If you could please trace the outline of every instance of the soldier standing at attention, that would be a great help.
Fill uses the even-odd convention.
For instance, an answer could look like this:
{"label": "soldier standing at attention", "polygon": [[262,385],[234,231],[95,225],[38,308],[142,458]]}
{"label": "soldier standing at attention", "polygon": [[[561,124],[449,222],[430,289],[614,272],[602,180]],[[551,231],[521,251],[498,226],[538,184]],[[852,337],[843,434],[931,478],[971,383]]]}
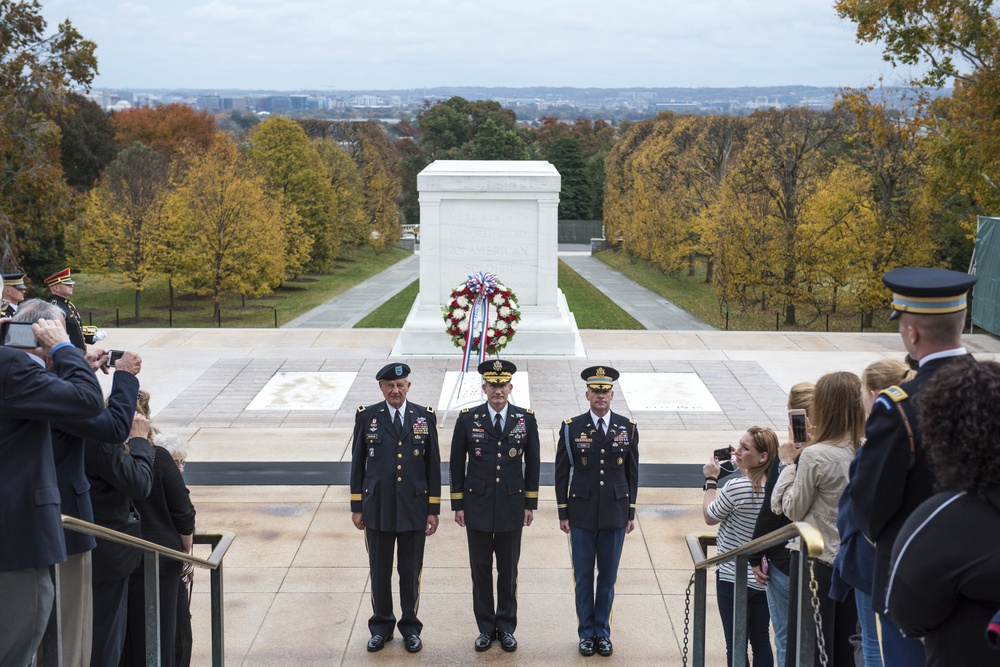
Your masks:
{"label": "soldier standing at attention", "polygon": [[[455,424],[450,461],[451,500],[456,522],[466,528],[473,583],[473,608],[480,634],[475,641],[475,651],[488,651],[494,639],[499,639],[503,651],[514,652],[518,646],[514,634],[517,623],[517,571],[523,527],[531,524],[538,501],[540,450],[537,422],[532,411],[516,407],[508,402],[516,366],[509,361],[494,360],[481,363],[477,369],[484,379],[482,388],[488,399],[486,403],[473,409],[463,409]],[[493,594],[493,559],[495,553],[498,578],[496,607]]]}
{"label": "soldier standing at attention", "polygon": [[16,312],[18,305],[24,300],[26,288],[24,281],[25,273],[13,273],[11,274],[3,274],[2,306],[0,306],[0,316],[5,317],[13,317]]}
{"label": "soldier standing at attention", "polygon": [[907,267],[889,271],[882,280],[892,292],[892,319],[898,320],[900,334],[908,355],[919,362],[916,377],[911,381],[883,390],[876,399],[866,425],[866,444],[857,451],[853,474],[846,489],[855,519],[863,534],[876,545],[872,598],[872,609],[881,616],[882,642],[886,665],[924,665],[925,659],[923,647],[917,640],[903,637],[886,616],[886,591],[889,581],[890,559],[896,537],[909,515],[933,494],[933,474],[923,446],[917,417],[919,410],[913,399],[937,372],[948,372],[947,365],[968,354],[961,341],[966,315],[967,293],[976,281],[975,276],[944,269]]}
{"label": "soldier standing at attention", "polygon": [[417,653],[423,648],[420,633],[423,627],[417,616],[420,577],[426,537],[434,534],[439,522],[441,474],[435,415],[432,408],[407,402],[409,365],[390,362],[375,375],[385,400],[357,410],[353,437],[350,498],[353,524],[360,530],[364,530],[370,565],[373,614],[369,620],[370,639],[366,645],[369,652],[380,651],[391,639],[396,620],[393,611],[391,583],[394,548],[397,544],[401,615],[398,625],[408,653]]}
{"label": "soldier standing at attention", "polygon": [[[614,396],[613,384],[620,374],[613,368],[596,366],[585,369],[581,375],[587,386],[585,395],[590,405],[590,411],[562,423],[555,462],[555,490],[561,531],[570,533],[580,653],[585,656],[611,656],[613,649],[610,634],[610,624],[618,566],[626,533],[633,532],[638,481],[638,432],[634,421],[611,411],[609,407]],[[595,561],[597,568],[596,593],[594,583]]]}
{"label": "soldier standing at attention", "polygon": [[73,345],[86,353],[87,349],[82,329],[82,320],[79,312],[69,299],[73,293],[74,282],[71,277],[71,271],[68,267],[47,277],[44,282],[51,292],[53,297],[51,302],[59,307],[64,313],[67,332]]}

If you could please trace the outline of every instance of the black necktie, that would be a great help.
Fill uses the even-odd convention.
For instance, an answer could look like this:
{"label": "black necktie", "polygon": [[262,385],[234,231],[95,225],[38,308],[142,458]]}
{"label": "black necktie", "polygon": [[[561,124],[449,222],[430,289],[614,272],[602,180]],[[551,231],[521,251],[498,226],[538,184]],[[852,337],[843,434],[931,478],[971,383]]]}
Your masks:
{"label": "black necktie", "polygon": [[400,416],[400,411],[396,409],[393,422],[394,428],[396,432],[397,437],[401,437],[402,433],[402,424]]}
{"label": "black necktie", "polygon": [[502,428],[501,417],[498,412],[495,416],[495,429],[498,434],[502,434]]}
{"label": "black necktie", "polygon": [[597,426],[600,433],[602,437],[606,434],[604,426],[604,421],[602,416],[601,418],[599,418]]}

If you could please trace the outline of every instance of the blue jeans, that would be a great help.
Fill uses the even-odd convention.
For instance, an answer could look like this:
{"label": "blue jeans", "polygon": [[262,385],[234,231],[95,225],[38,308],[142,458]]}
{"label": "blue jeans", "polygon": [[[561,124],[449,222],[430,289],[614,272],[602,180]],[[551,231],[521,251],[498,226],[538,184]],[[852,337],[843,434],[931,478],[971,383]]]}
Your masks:
{"label": "blue jeans", "polygon": [[[746,611],[747,633],[753,656],[753,667],[774,667],[770,638],[768,605],[765,592],[747,587],[747,607]],[[727,651],[727,665],[733,666],[733,641],[735,588],[734,583],[719,580],[717,574],[717,601],[725,636]]]}
{"label": "blue jeans", "polygon": [[865,663],[865,667],[883,667],[881,648],[879,644],[877,619],[872,607],[872,597],[857,588],[854,591],[862,640],[862,649]]}
{"label": "blue jeans", "polygon": [[766,588],[767,601],[770,614],[771,623],[774,633],[774,640],[777,656],[777,665],[781,666],[785,665],[785,657],[787,646],[787,637],[790,583],[789,575],[772,566],[768,571],[768,580]]}
{"label": "blue jeans", "polygon": [[885,616],[879,615],[879,621],[881,625],[885,667],[923,667],[926,663],[924,648],[923,644],[918,639],[905,637],[901,633],[899,629]]}

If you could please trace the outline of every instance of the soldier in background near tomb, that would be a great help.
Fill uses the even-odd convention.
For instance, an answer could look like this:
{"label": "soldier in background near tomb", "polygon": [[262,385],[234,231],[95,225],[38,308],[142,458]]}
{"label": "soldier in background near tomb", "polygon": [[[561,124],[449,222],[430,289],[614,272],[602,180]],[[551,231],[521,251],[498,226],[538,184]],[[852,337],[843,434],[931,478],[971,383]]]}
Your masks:
{"label": "soldier in background near tomb", "polygon": [[[487,651],[496,638],[504,651],[511,652],[518,648],[514,634],[517,623],[517,572],[523,527],[531,524],[538,501],[540,450],[537,422],[532,411],[517,407],[507,402],[512,389],[511,379],[516,370],[514,363],[498,359],[481,363],[477,369],[483,377],[482,387],[488,402],[472,409],[463,409],[455,424],[450,461],[451,500],[456,522],[466,528],[473,582],[473,606],[479,634],[474,644],[476,651]],[[493,584],[493,558],[495,553],[497,570],[497,599],[494,607]]]}
{"label": "soldier in background near tomb", "polygon": [[375,375],[385,401],[357,409],[353,436],[350,497],[353,524],[360,530],[364,530],[370,565],[373,613],[369,620],[370,639],[366,645],[369,652],[380,651],[391,639],[396,620],[393,610],[391,585],[394,545],[398,551],[401,617],[398,624],[407,652],[416,653],[422,649],[421,631],[423,626],[417,617],[420,579],[426,537],[434,534],[438,525],[440,506],[441,467],[434,409],[407,402],[406,396],[411,384],[407,378],[411,371],[407,364],[390,362]]}
{"label": "soldier in background near tomb", "polygon": [[64,312],[67,332],[73,345],[86,352],[87,348],[84,338],[82,320],[78,310],[69,299],[73,294],[74,282],[71,277],[71,271],[68,267],[47,277],[44,282],[52,294],[52,303],[56,305]]}
{"label": "soldier in background near tomb", "polygon": [[[615,583],[625,535],[634,529],[638,474],[638,431],[634,421],[609,410],[614,395],[613,384],[620,372],[608,366],[594,366],[584,370],[581,375],[587,386],[586,395],[591,410],[563,423],[557,445],[555,465],[555,491],[561,531],[570,534],[578,621],[579,651],[584,656],[594,655],[609,656],[614,652],[610,635]],[[594,582],[595,562],[597,567],[596,593]]]}
{"label": "soldier in background near tomb", "polygon": [[943,269],[907,267],[888,272],[882,280],[892,292],[892,319],[898,319],[900,334],[908,355],[920,363],[916,377],[909,382],[883,390],[875,401],[866,425],[866,444],[858,450],[855,471],[845,491],[849,496],[855,518],[863,534],[876,545],[872,598],[873,610],[882,616],[882,644],[886,665],[924,665],[924,648],[917,640],[904,638],[885,616],[890,559],[895,538],[906,519],[919,505],[933,494],[933,476],[921,442],[921,432],[917,421],[918,410],[914,397],[933,376],[957,358],[969,355],[960,341],[966,315],[967,293],[976,281],[975,276]]}
{"label": "soldier in background near tomb", "polygon": [[3,296],[2,306],[0,306],[0,316],[5,317],[13,317],[16,312],[18,305],[24,300],[26,288],[24,281],[25,273],[11,273],[9,274],[2,274],[3,282],[2,298]]}

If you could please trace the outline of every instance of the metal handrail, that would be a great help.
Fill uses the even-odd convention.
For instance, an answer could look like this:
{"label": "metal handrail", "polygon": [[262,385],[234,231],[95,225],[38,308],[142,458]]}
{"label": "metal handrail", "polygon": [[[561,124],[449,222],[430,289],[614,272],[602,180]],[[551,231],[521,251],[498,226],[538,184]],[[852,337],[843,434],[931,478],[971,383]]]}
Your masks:
{"label": "metal handrail", "polygon": [[83,533],[121,544],[137,548],[176,560],[193,564],[200,567],[214,570],[220,566],[222,560],[235,537],[235,533],[228,531],[195,531],[197,536],[218,536],[218,540],[213,542],[213,553],[206,559],[201,558],[101,526],[62,514],[62,523],[64,527],[79,533]]}
{"label": "metal handrail", "polygon": [[[63,528],[142,550],[144,557],[146,648],[146,663],[148,667],[160,667],[159,560],[161,556],[210,570],[211,624],[212,630],[212,667],[224,667],[224,655],[223,560],[235,537],[232,531],[195,531],[193,538],[194,544],[209,544],[213,550],[207,559],[201,558],[72,517],[62,515]],[[58,566],[55,570],[56,600],[43,642],[44,667],[57,667],[62,664],[59,604],[60,591],[59,570]],[[167,594],[176,594],[175,590]]]}
{"label": "metal handrail", "polygon": [[746,618],[747,596],[747,568],[749,556],[763,552],[768,548],[800,537],[800,552],[806,556],[798,559],[798,571],[791,576],[798,576],[798,601],[796,618],[788,620],[796,622],[796,666],[801,667],[814,666],[816,635],[816,628],[809,613],[803,623],[803,614],[811,612],[808,562],[822,555],[824,548],[823,537],[816,527],[806,522],[794,522],[720,555],[708,558],[707,547],[715,545],[716,533],[689,533],[686,539],[695,569],[694,578],[695,593],[692,646],[692,662],[695,667],[705,667],[707,586],[707,571],[711,566],[735,560],[733,645],[732,650],[734,664],[745,664],[747,660],[747,635]]}

